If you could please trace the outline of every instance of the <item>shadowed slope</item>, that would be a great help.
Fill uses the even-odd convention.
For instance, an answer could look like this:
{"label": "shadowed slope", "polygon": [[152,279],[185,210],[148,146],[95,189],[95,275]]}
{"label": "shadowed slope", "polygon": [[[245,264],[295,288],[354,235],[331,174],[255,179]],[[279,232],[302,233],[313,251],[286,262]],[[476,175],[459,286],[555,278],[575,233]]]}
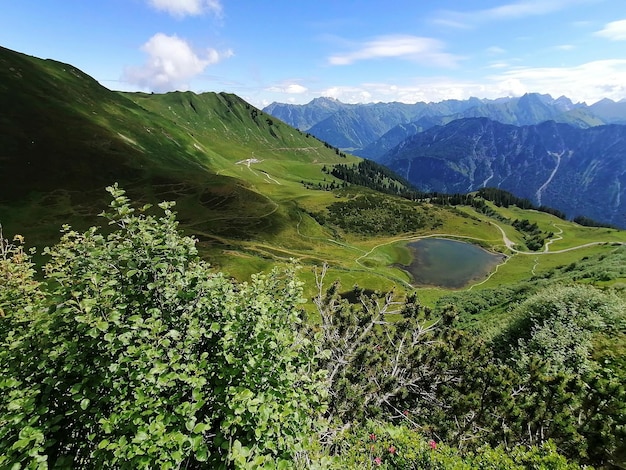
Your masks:
{"label": "shadowed slope", "polygon": [[[275,234],[291,223],[287,211],[279,207],[281,200],[290,200],[303,179],[323,180],[320,163],[332,164],[343,160],[317,139],[307,136],[258,110],[234,95],[210,93],[200,94],[175,92],[162,95],[112,92],[73,66],[50,60],[42,60],[0,47],[0,218],[8,234],[17,231],[26,234],[33,243],[44,244],[54,240],[62,223],[69,223],[80,228],[96,222],[93,215],[100,212],[106,198],[104,187],[118,181],[134,200],[155,203],[167,198],[176,200],[183,225],[205,234],[249,239],[264,234]],[[257,171],[243,160],[270,161]],[[278,190],[281,177],[293,183]]]}

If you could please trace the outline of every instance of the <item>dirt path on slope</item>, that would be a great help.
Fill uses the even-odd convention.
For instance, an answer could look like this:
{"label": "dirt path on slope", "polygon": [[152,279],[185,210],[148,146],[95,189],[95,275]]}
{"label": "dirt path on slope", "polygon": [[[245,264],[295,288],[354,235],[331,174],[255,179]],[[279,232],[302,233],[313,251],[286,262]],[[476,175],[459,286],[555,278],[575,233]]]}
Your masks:
{"label": "dirt path on slope", "polygon": [[552,242],[564,239],[562,238],[563,229],[559,228],[560,231],[557,236],[546,243],[543,251],[523,251],[515,248],[515,243],[509,239],[502,227],[493,222],[489,222],[499,229],[503,238],[503,242],[509,250],[515,253],[525,255],[534,255],[557,254],[576,250],[592,246],[612,244],[626,245],[626,242],[612,241],[603,241],[591,242],[564,249],[549,251],[549,246]]}

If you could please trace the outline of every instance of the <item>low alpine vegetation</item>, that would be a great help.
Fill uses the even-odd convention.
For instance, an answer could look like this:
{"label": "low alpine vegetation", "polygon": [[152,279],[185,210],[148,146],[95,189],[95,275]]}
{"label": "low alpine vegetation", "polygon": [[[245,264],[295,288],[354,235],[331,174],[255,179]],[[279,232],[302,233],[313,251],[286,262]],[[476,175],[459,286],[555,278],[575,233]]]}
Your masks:
{"label": "low alpine vegetation", "polygon": [[65,227],[60,244],[46,251],[50,262],[44,267],[45,283],[36,283],[32,267],[20,244],[3,243],[0,333],[0,468],[166,468],[269,467],[269,463],[294,462],[314,435],[325,397],[323,375],[315,368],[315,345],[299,333],[301,293],[299,283],[291,271],[256,276],[250,283],[236,284],[198,259],[193,239],[179,235],[170,203],[161,204],[162,217],[135,212],[121,189],[113,187],[111,209],[103,215],[114,228],[107,234],[95,227],[82,234]]}
{"label": "low alpine vegetation", "polygon": [[0,236],[0,468],[426,468],[541,468],[572,469],[587,464],[607,466],[623,458],[626,423],[626,391],[623,378],[597,346],[600,332],[624,333],[624,302],[617,295],[588,286],[549,286],[518,303],[508,326],[487,341],[459,327],[457,308],[451,303],[428,309],[413,295],[399,302],[393,293],[371,295],[356,287],[348,301],[337,282],[325,286],[326,268],[316,271],[315,315],[306,320],[302,287],[293,265],[237,283],[199,259],[194,239],[181,235],[171,203],[133,208],[124,191],[113,185],[111,207],[101,214],[109,226],[78,232],[65,225],[60,242],[44,251],[48,260],[39,276],[19,235],[10,241]]}

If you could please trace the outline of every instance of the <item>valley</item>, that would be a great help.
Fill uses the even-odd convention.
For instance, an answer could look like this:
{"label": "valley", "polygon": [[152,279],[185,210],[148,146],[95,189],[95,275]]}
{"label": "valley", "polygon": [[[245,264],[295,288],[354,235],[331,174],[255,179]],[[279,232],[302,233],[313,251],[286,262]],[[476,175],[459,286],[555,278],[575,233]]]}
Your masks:
{"label": "valley", "polygon": [[[318,115],[312,112],[326,103],[321,98],[306,105],[270,105],[265,109],[290,123],[339,147],[348,146],[356,154],[384,164],[403,177],[420,190],[449,193],[468,193],[489,186],[509,191],[540,206],[544,205],[563,211],[570,218],[581,216],[625,228],[626,221],[621,203],[625,196],[620,175],[623,174],[626,110],[623,103],[606,101],[591,106],[581,103],[573,103],[564,97],[555,100],[548,95],[527,94],[521,97],[490,101],[476,99],[407,105],[396,103],[380,103],[348,105],[332,101],[334,107],[326,106],[326,115]],[[367,138],[363,146],[345,143],[351,130]],[[302,125],[299,114],[324,120]],[[380,123],[385,123],[387,130],[383,130]]]}

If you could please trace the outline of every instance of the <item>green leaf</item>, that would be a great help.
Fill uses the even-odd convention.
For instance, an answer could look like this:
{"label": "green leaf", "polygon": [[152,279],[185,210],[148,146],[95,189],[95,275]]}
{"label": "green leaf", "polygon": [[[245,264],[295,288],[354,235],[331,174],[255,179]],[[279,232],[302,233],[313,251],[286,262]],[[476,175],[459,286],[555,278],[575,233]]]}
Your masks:
{"label": "green leaf", "polygon": [[101,331],[103,332],[107,331],[109,327],[109,323],[107,321],[103,320],[98,320],[96,323],[96,328]]}
{"label": "green leaf", "polygon": [[210,452],[206,446],[202,446],[196,450],[195,455],[196,460],[200,462],[205,462],[207,461],[209,456],[210,456]]}
{"label": "green leaf", "polygon": [[203,443],[203,437],[200,435],[191,436],[188,440],[191,446],[192,451],[194,451],[194,452],[201,447],[202,447]]}
{"label": "green leaf", "polygon": [[103,439],[103,440],[99,442],[97,448],[99,449],[103,449],[107,447],[110,443],[111,442],[107,439]]}
{"label": "green leaf", "polygon": [[86,410],[89,407],[90,401],[88,398],[84,398],[80,403],[80,407],[82,410]]}
{"label": "green leaf", "polygon": [[144,320],[142,316],[138,315],[133,315],[129,317],[128,318],[128,322],[131,323],[136,323],[140,324],[144,322]]}
{"label": "green leaf", "polygon": [[163,362],[156,362],[153,367],[150,371],[150,373],[156,375],[161,374],[166,370],[168,369],[168,364]]}
{"label": "green leaf", "polygon": [[209,425],[207,425],[203,423],[197,423],[194,427],[192,432],[198,434],[200,434],[204,432],[208,426]]}
{"label": "green leaf", "polygon": [[20,439],[14,443],[12,447],[12,449],[18,450],[22,449],[26,447],[30,444],[31,440],[29,439]]}
{"label": "green leaf", "polygon": [[144,431],[138,431],[134,438],[133,437],[133,442],[138,443],[140,443],[146,441],[149,437],[149,435]]}
{"label": "green leaf", "polygon": [[126,277],[129,278],[133,277],[135,275],[139,272],[137,269],[131,269],[126,272]]}
{"label": "green leaf", "polygon": [[232,451],[234,456],[240,456],[246,458],[250,455],[250,449],[247,447],[242,445],[242,444],[239,440],[235,440],[232,447]]}
{"label": "green leaf", "polygon": [[289,461],[282,459],[278,461],[277,468],[279,470],[289,470],[291,467],[292,469],[292,463]]}

